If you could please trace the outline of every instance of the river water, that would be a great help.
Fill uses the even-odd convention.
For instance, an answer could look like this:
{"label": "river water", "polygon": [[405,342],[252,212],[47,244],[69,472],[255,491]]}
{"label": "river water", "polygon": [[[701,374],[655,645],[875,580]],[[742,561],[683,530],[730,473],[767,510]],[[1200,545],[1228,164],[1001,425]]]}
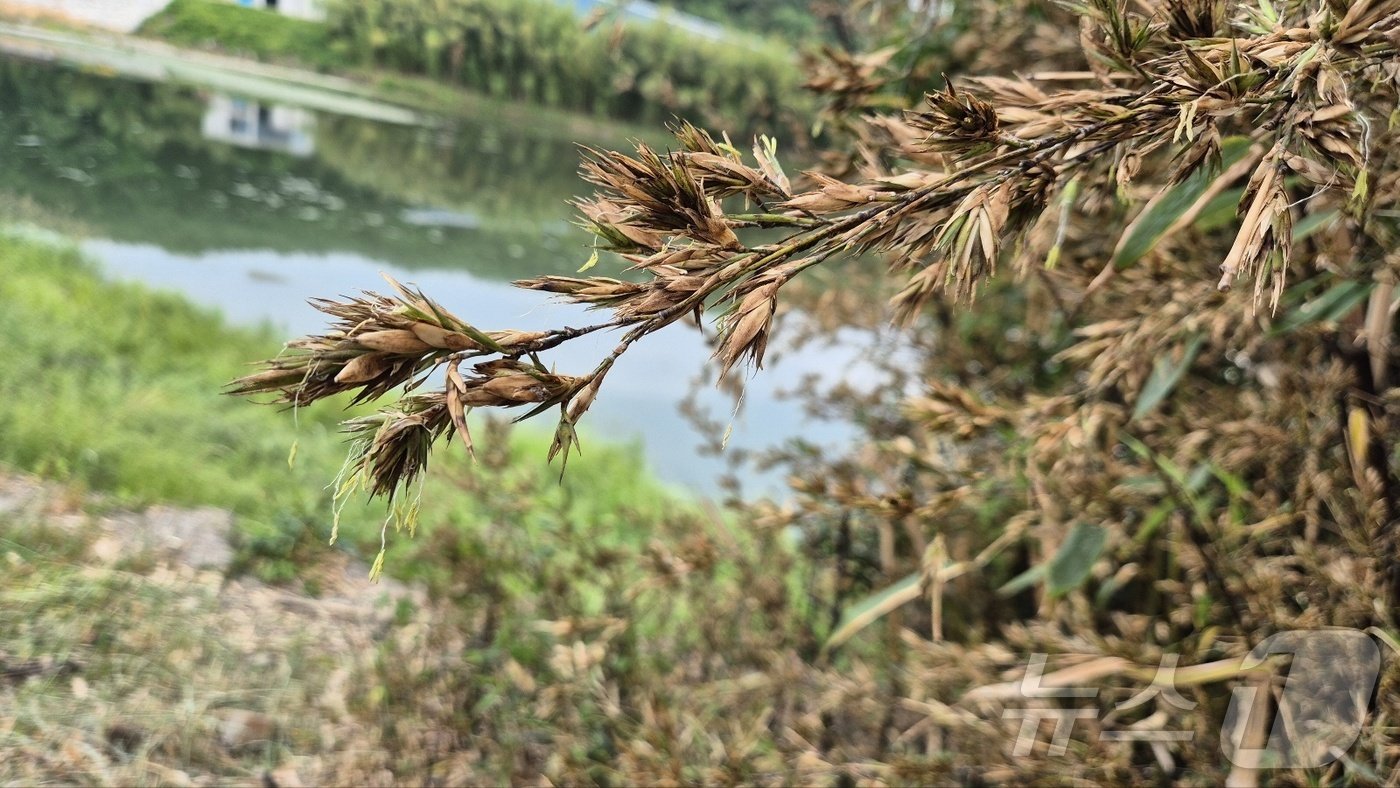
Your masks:
{"label": "river water", "polygon": [[[576,174],[577,142],[616,147],[627,142],[595,123],[590,137],[548,117],[510,121],[483,116],[417,125],[386,123],[243,98],[213,89],[138,81],[0,56],[0,197],[21,198],[83,230],[83,246],[109,276],[178,291],[240,324],[266,324],[287,338],[318,329],[324,322],[305,299],[382,288],[381,272],[420,286],[457,314],[483,329],[553,327],[597,322],[599,316],[508,285],[512,279],[544,273],[573,273],[588,259],[588,234],[573,225],[569,200],[584,190]],[[637,443],[660,478],[706,493],[714,492],[725,462],[697,451],[703,439],[677,409],[703,371],[709,351],[698,329],[676,326],[638,346],[617,365],[585,424],[585,438]],[[851,373],[860,343],[837,342],[790,352],[750,382],[742,410],[734,418],[730,446],[760,448],[798,437],[819,444],[841,441],[849,432],[838,425],[808,421],[799,404],[778,395],[780,384],[811,374],[829,381]],[[586,372],[618,341],[615,333],[583,338],[548,357],[562,372]],[[725,421],[733,411],[731,399],[711,387],[701,387],[698,402]],[[592,273],[615,276],[618,267],[604,260]],[[773,492],[776,480],[765,478],[754,492]]]}

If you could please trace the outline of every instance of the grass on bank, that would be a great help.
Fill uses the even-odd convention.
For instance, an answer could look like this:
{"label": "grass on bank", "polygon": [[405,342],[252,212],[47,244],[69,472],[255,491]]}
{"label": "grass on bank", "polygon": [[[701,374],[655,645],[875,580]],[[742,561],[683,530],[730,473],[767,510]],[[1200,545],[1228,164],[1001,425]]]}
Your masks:
{"label": "grass on bank", "polygon": [[163,39],[178,45],[202,49],[219,49],[267,61],[290,60],[324,71],[349,69],[355,65],[344,47],[337,45],[325,24],[241,7],[233,3],[204,0],[175,0],[171,4],[143,24],[140,32],[144,35]]}
{"label": "grass on bank", "polygon": [[[346,414],[336,406],[307,408],[294,416],[220,395],[222,385],[247,369],[247,361],[275,354],[281,343],[271,332],[235,329],[177,296],[104,280],[74,248],[11,232],[0,237],[0,375],[0,462],[111,495],[124,504],[157,502],[224,507],[236,513],[242,555],[273,577],[290,578],[296,552],[320,548],[331,531],[331,496],[327,487],[343,463],[345,448],[337,425]],[[644,471],[637,449],[590,443],[561,485],[556,470],[539,462],[545,436],[522,433],[497,437],[510,444],[509,456],[489,467],[472,467],[457,451],[445,451],[425,494],[424,522],[476,527],[497,523],[513,528],[544,517],[552,527],[597,529],[643,539],[647,524],[666,518],[679,504]],[[384,506],[353,501],[344,510],[341,533],[348,543],[367,550],[377,548]],[[529,498],[528,508],[453,489],[507,484]]]}

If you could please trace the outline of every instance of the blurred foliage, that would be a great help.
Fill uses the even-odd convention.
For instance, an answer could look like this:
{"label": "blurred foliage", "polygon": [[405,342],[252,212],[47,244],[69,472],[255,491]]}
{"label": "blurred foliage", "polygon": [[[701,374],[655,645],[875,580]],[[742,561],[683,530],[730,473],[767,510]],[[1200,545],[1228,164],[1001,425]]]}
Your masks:
{"label": "blurred foliage", "polygon": [[[0,367],[5,370],[0,387],[0,427],[5,435],[0,458],[8,464],[136,502],[153,501],[224,506],[237,512],[249,550],[285,560],[302,538],[320,541],[331,499],[313,479],[340,466],[335,413],[300,413],[300,428],[254,418],[220,398],[206,396],[240,368],[238,352],[277,346],[269,334],[228,331],[217,319],[172,296],[151,294],[134,287],[104,283],[73,249],[8,236],[0,240],[0,283],[7,307],[0,319]],[[296,469],[287,469],[288,450],[299,437],[303,444]],[[274,492],[268,487],[288,478],[305,478],[306,485]],[[373,516],[355,519],[371,529]],[[91,341],[97,331],[108,341]]]}
{"label": "blurred foliage", "polygon": [[658,4],[675,8],[681,11],[722,24],[736,30],[753,31],[795,43],[817,39],[822,33],[820,20],[814,14],[814,7],[826,4],[809,0],[679,0],[661,0]]}
{"label": "blurred foliage", "polygon": [[802,128],[802,100],[797,88],[800,78],[793,51],[781,43],[746,38],[741,42],[714,42],[662,24],[603,24],[588,31],[568,7],[542,0],[359,0],[331,5],[330,27],[361,62],[437,77],[500,97],[657,125],[677,116],[705,119],[738,130]]}
{"label": "blurred foliage", "polygon": [[[425,582],[430,593],[408,592],[396,582],[367,588],[363,568],[326,554],[307,556],[294,579],[303,594],[170,564],[127,545],[117,563],[93,556],[101,517],[72,496],[48,502],[45,514],[0,512],[0,554],[6,558],[0,600],[0,779],[20,783],[93,781],[111,784],[270,782],[284,785],[288,771],[315,785],[505,785],[547,775],[556,785],[802,780],[764,726],[774,696],[786,696],[794,715],[786,724],[811,729],[801,710],[812,684],[786,685],[801,666],[772,658],[773,646],[812,652],[792,549],[778,532],[741,529],[666,501],[630,461],[608,463],[591,488],[536,484],[530,462],[495,430],[473,471],[454,466],[433,496],[462,498],[462,508],[425,519],[426,532],[389,562]],[[267,731],[250,744],[228,734],[229,713],[260,719]],[[716,751],[711,734],[744,748],[739,758]],[[32,679],[11,680],[10,671],[32,670]]]}

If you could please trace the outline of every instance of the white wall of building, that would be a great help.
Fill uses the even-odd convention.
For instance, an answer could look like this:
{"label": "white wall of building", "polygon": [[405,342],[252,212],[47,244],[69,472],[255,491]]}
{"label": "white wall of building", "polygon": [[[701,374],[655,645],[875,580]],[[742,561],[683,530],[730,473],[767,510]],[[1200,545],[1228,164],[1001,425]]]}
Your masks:
{"label": "white wall of building", "polygon": [[270,9],[289,16],[307,19],[318,20],[323,19],[325,15],[324,9],[318,0],[231,0],[237,4],[247,7]]}

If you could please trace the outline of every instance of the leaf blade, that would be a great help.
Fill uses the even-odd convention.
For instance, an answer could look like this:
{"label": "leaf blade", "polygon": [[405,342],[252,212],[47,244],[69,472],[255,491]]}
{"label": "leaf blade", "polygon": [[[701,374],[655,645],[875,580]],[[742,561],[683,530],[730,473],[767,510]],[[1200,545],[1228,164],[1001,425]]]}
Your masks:
{"label": "leaf blade", "polygon": [[1183,378],[1199,354],[1204,341],[1204,335],[1197,333],[1188,343],[1180,360],[1174,363],[1167,357],[1158,358],[1151,374],[1139,395],[1130,422],[1137,421],[1150,413],[1167,398]]}
{"label": "leaf blade", "polygon": [[[1179,184],[1164,190],[1154,197],[1126,229],[1113,254],[1111,266],[1118,269],[1126,268],[1146,256],[1165,236],[1167,232],[1211,187],[1217,176],[1203,168]],[[1225,140],[1221,147],[1222,161],[1226,170],[1244,158],[1250,147],[1249,139],[1241,137],[1232,137]]]}
{"label": "leaf blade", "polygon": [[871,624],[904,604],[918,599],[922,592],[922,573],[915,572],[879,592],[869,596],[846,610],[839,625],[828,638],[822,649],[823,654],[843,644]]}
{"label": "leaf blade", "polygon": [[1102,554],[1107,542],[1107,530],[1100,526],[1080,522],[1075,524],[1066,540],[1057,551],[1050,563],[1046,575],[1047,589],[1052,596],[1061,596],[1080,586],[1088,576],[1094,564]]}

